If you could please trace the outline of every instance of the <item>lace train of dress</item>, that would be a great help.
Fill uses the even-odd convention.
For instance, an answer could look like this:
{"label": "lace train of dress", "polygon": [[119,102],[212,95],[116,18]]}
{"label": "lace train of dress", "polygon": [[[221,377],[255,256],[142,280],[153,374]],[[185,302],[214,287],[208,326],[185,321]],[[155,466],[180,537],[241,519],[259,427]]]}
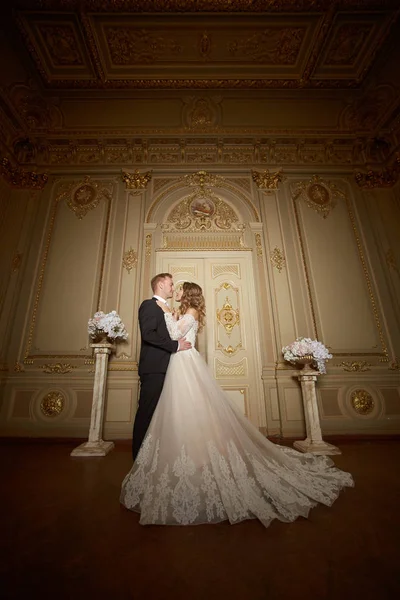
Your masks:
{"label": "lace train of dress", "polygon": [[230,400],[215,381],[209,368],[194,346],[198,323],[188,314],[179,321],[179,331],[168,314],[166,318],[171,337],[185,336],[193,343],[193,349],[172,354],[161,396],[136,461],[122,483],[121,503],[129,509],[141,513],[140,524],[185,525],[220,522],[228,519],[233,524],[248,519],[257,518],[267,527],[273,519],[290,522],[300,516],[307,517],[310,509],[318,503],[330,506],[338,496],[342,488],[355,485],[351,475],[334,467],[333,461],[327,457],[300,453],[290,448],[279,446],[269,441],[256,429]]}

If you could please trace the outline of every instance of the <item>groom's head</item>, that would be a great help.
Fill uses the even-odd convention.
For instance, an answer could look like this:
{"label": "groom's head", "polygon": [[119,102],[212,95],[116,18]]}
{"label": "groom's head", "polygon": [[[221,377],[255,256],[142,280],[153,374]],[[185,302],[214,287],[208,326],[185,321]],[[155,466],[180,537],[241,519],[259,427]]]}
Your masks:
{"label": "groom's head", "polygon": [[163,298],[166,300],[172,298],[174,290],[172,275],[169,273],[160,273],[153,277],[151,281],[151,286],[154,294]]}

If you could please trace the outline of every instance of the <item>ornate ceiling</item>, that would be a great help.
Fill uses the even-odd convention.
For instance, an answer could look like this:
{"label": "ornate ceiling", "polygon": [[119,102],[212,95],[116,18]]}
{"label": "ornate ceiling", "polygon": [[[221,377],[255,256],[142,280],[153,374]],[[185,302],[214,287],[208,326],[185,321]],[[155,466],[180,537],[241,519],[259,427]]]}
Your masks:
{"label": "ornate ceiling", "polygon": [[51,89],[188,89],[346,88],[361,85],[390,32],[397,15],[398,2],[394,0],[295,0],[290,2],[286,0],[139,0],[135,1],[113,0],[19,0],[13,17],[44,85]]}
{"label": "ornate ceiling", "polygon": [[400,37],[399,0],[17,0],[2,7],[0,18],[0,147],[3,154],[21,165],[54,166],[120,165],[145,164],[156,165],[259,164],[292,165],[329,164],[346,167],[367,162],[381,164],[393,157],[400,147]]}

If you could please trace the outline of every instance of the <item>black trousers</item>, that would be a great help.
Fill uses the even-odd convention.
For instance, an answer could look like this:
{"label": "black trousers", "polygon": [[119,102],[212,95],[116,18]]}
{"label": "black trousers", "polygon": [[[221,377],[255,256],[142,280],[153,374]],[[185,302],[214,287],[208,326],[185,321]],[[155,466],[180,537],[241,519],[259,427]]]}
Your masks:
{"label": "black trousers", "polygon": [[151,421],[154,412],[161,394],[165,378],[165,373],[155,373],[142,375],[140,379],[141,384],[139,402],[134,424],[133,432],[132,447],[133,459],[135,460],[139,451]]}

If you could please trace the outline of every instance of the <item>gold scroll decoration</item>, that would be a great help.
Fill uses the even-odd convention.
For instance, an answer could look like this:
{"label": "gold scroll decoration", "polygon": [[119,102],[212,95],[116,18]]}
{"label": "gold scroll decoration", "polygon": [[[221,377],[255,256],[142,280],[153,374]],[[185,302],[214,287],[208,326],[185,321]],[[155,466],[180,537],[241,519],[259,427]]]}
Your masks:
{"label": "gold scroll decoration", "polygon": [[265,170],[261,172],[254,170],[251,171],[253,181],[255,182],[258,188],[266,193],[271,193],[274,191],[278,190],[278,185],[285,179],[281,168],[277,172],[270,172],[269,170]]}

